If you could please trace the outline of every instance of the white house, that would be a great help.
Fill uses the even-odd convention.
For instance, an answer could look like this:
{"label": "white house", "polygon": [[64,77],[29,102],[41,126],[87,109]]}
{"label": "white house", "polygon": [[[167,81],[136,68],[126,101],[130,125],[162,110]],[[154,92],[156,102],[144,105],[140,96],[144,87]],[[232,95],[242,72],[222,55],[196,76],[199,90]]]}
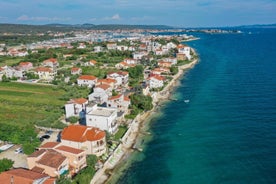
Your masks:
{"label": "white house", "polygon": [[94,48],[94,52],[102,52],[103,51],[103,47],[99,46],[95,46]]}
{"label": "white house", "polygon": [[120,71],[118,72],[112,72],[108,73],[107,78],[115,79],[116,80],[116,84],[115,84],[116,86],[125,85],[128,83],[129,74],[128,72]]}
{"label": "white house", "polygon": [[145,52],[134,52],[133,54],[133,58],[138,60],[141,59],[142,59],[142,57],[147,55],[147,53]]}
{"label": "white house", "polygon": [[107,49],[110,50],[115,50],[117,47],[117,43],[115,42],[111,42],[107,43]]}
{"label": "white house", "polygon": [[112,89],[114,89],[116,82],[116,80],[115,79],[107,78],[105,79],[99,79],[97,80],[97,84],[95,85],[105,84],[111,86]]}
{"label": "white house", "polygon": [[165,78],[161,76],[157,75],[156,75],[149,77],[148,81],[150,89],[154,88],[158,88],[163,87]]}
{"label": "white house", "polygon": [[90,105],[86,106],[86,125],[96,127],[102,130],[105,130],[112,134],[114,134],[117,130],[117,124],[116,120],[117,116],[117,110],[115,109],[99,107],[95,104],[96,105]]}
{"label": "white house", "polygon": [[71,74],[74,75],[80,75],[82,73],[82,69],[77,67],[73,67],[72,69],[71,67]]}
{"label": "white house", "polygon": [[108,96],[110,96],[112,91],[112,90],[111,86],[110,86],[106,84],[102,84],[95,86],[93,90],[93,94],[92,92],[88,97],[90,102],[91,101],[98,104],[102,104],[106,102],[107,102]]}
{"label": "white house", "polygon": [[173,66],[174,65],[177,64],[177,58],[175,57],[167,57],[169,58],[164,58],[163,57],[164,61],[171,62]]}
{"label": "white house", "polygon": [[30,62],[20,62],[18,66],[19,68],[25,71],[27,71],[33,68],[33,64]]}
{"label": "white house", "polygon": [[176,47],[178,48],[178,53],[183,54],[185,54],[188,60],[189,59],[190,61],[191,57],[191,48],[185,45],[180,44]]}
{"label": "white house", "polygon": [[107,107],[110,108],[115,108],[119,110],[117,111],[126,111],[128,108],[130,104],[130,99],[126,96],[122,95],[124,94],[120,94],[118,95],[109,97],[107,103]]}
{"label": "white house", "polygon": [[69,125],[68,127],[64,128],[61,134],[61,144],[67,146],[73,147],[74,148],[81,149],[86,151],[86,154],[92,154],[98,156],[100,156],[106,153],[106,147],[107,149],[106,142],[106,136],[105,132],[95,127],[78,125]]}
{"label": "white house", "polygon": [[88,104],[88,100],[84,98],[79,98],[77,99],[72,99],[65,104],[65,112],[66,118],[68,118],[74,116],[79,116],[79,114],[84,108],[85,110],[85,106]]}
{"label": "white house", "polygon": [[80,86],[87,86],[91,88],[92,87],[96,84],[97,80],[98,79],[94,76],[90,75],[81,75],[77,80],[77,84]]}
{"label": "white house", "polygon": [[128,46],[122,45],[118,45],[117,48],[117,50],[124,51],[128,50]]}
{"label": "white house", "polygon": [[56,73],[53,69],[45,67],[39,67],[35,69],[35,74],[39,76],[39,79],[50,81],[53,80],[56,74]]}
{"label": "white house", "polygon": [[52,58],[48,59],[43,61],[43,66],[48,67],[55,68],[59,66],[59,64],[57,60],[58,59]]}

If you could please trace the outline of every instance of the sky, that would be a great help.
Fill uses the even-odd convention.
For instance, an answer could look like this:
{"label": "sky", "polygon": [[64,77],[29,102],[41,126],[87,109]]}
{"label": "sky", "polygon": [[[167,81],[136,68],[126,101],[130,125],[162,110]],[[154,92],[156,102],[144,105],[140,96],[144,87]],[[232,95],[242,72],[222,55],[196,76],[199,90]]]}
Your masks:
{"label": "sky", "polygon": [[157,25],[166,25],[180,27],[208,27],[231,26],[259,24],[269,24],[276,23],[276,0],[188,0],[101,0],[0,0],[0,23],[33,24],[48,24],[52,23],[73,24],[81,24],[85,23],[98,24],[134,24]]}

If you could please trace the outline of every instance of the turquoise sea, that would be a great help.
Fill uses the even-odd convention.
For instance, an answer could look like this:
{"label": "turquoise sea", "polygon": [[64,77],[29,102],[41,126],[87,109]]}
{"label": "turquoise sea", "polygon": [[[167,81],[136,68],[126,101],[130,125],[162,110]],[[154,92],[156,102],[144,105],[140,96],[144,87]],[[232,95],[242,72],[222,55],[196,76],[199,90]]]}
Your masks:
{"label": "turquoise sea", "polygon": [[[116,174],[121,175],[116,183],[129,184],[176,184],[180,183],[187,184],[227,184],[248,183],[253,184],[276,183],[276,29],[244,29],[242,34],[199,34],[200,40],[186,43],[197,50],[200,56],[200,62],[192,69],[186,73],[181,81],[181,85],[174,91],[174,98],[179,100],[166,103],[160,110],[160,115],[147,124],[151,133],[150,138],[143,138],[144,150],[129,158],[133,160],[128,167]],[[189,103],[184,103],[185,99],[189,99]]]}

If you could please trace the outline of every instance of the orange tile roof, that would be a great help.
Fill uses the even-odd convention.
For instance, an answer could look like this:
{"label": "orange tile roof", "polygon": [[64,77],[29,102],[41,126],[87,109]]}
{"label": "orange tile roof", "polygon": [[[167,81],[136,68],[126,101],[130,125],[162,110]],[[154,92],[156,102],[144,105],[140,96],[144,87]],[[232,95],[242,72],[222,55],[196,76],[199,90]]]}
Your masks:
{"label": "orange tile roof", "polygon": [[94,87],[99,88],[101,88],[105,90],[111,87],[110,86],[110,85],[105,84],[101,84]]}
{"label": "orange tile roof", "polygon": [[56,178],[51,178],[53,177],[49,178],[45,181],[44,182],[43,184],[56,184]]}
{"label": "orange tile roof", "polygon": [[76,98],[78,99],[73,99],[71,100],[78,104],[83,104],[87,102],[88,100],[84,98]]}
{"label": "orange tile roof", "polygon": [[155,79],[164,81],[166,79],[164,77],[157,75],[155,75],[149,78],[155,78]]}
{"label": "orange tile roof", "polygon": [[124,101],[130,101],[130,98],[126,96],[124,96]]}
{"label": "orange tile roof", "polygon": [[109,100],[114,100],[119,98],[123,95],[122,94],[118,94],[120,95],[113,96],[108,99]]}
{"label": "orange tile roof", "polygon": [[94,60],[90,60],[90,63],[95,64],[98,62]]}
{"label": "orange tile roof", "polygon": [[116,73],[120,75],[124,75],[123,76],[130,74],[127,72],[123,71],[119,71],[117,72],[109,72],[108,75],[110,75]]}
{"label": "orange tile roof", "polygon": [[97,78],[95,76],[91,75],[83,75],[81,76],[77,79],[84,80],[96,80]]}
{"label": "orange tile roof", "polygon": [[27,157],[37,157],[43,154],[46,150],[42,149],[34,152],[30,155]]}
{"label": "orange tile roof", "polygon": [[60,153],[56,151],[52,150],[47,150],[45,154],[42,157],[42,158],[37,161],[37,163],[47,166],[57,169],[66,159],[67,158]]}
{"label": "orange tile roof", "polygon": [[33,171],[39,173],[43,173],[45,169],[44,169],[36,166],[32,168],[31,171]]}
{"label": "orange tile roof", "polygon": [[11,182],[11,178],[13,179],[13,183],[16,184],[32,184],[34,181],[39,179],[48,177],[48,175],[39,173],[29,170],[21,168],[16,168],[18,169],[12,169],[1,173],[0,176],[0,183],[3,184],[10,184]]}
{"label": "orange tile roof", "polygon": [[59,150],[72,153],[74,154],[78,154],[86,151],[83,150],[74,148],[67,146],[60,146],[55,149],[58,150]]}
{"label": "orange tile roof", "polygon": [[105,138],[105,132],[100,130],[100,129],[93,127],[78,125],[69,125],[68,127],[64,128],[61,135],[61,139],[73,141],[78,142],[92,141],[101,140],[101,139]]}
{"label": "orange tile roof", "polygon": [[42,148],[47,149],[51,148],[55,148],[58,144],[61,144],[58,142],[48,142],[39,147]]}
{"label": "orange tile roof", "polygon": [[76,72],[80,70],[81,69],[77,67],[73,67],[71,70],[72,72]]}
{"label": "orange tile roof", "polygon": [[39,67],[35,69],[37,72],[52,72],[52,69],[45,67]]}
{"label": "orange tile roof", "polygon": [[20,61],[19,66],[25,66],[31,64],[32,66],[32,63],[30,62],[21,62]]}
{"label": "orange tile roof", "polygon": [[98,83],[116,83],[116,80],[111,78],[107,78],[105,79],[100,79],[99,78]]}
{"label": "orange tile roof", "polygon": [[57,59],[55,58],[50,58],[42,62],[44,63],[48,62],[57,63]]}

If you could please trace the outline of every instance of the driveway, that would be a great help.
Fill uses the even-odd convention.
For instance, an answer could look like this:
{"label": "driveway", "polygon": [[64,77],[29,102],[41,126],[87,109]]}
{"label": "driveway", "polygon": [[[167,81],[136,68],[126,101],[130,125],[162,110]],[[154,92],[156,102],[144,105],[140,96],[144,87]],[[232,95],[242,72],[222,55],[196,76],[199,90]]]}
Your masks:
{"label": "driveway", "polygon": [[20,147],[21,147],[20,145],[16,145],[11,148],[1,153],[0,154],[0,159],[1,159],[5,158],[10,159],[14,161],[13,167],[16,168],[20,167],[27,168],[28,168],[27,161],[27,155],[20,153],[15,153],[15,150]]}

